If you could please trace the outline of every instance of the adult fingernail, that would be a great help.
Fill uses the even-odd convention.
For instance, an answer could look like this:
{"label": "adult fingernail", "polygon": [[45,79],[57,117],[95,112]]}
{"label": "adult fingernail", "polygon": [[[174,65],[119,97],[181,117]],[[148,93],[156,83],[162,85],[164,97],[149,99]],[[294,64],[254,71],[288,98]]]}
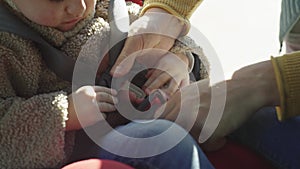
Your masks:
{"label": "adult fingernail", "polygon": [[118,74],[122,73],[123,69],[123,67],[121,66],[117,66],[114,73],[117,73]]}
{"label": "adult fingernail", "polygon": [[111,94],[115,96],[116,95],[119,93],[114,89],[111,89]]}
{"label": "adult fingernail", "polygon": [[150,92],[152,91],[148,88],[144,90],[146,91],[145,92],[148,94],[152,93]]}
{"label": "adult fingernail", "polygon": [[119,102],[117,97],[114,97],[114,104],[118,104],[118,102]]}

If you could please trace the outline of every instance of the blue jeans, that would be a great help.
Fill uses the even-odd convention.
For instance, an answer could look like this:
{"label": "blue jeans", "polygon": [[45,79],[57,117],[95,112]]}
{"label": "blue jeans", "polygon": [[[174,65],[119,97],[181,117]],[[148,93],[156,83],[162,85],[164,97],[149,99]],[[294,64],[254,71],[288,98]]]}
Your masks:
{"label": "blue jeans", "polygon": [[269,160],[276,167],[282,169],[300,169],[300,117],[296,117],[283,122],[279,122],[276,117],[275,108],[271,107],[267,107],[262,109],[255,114],[249,121],[238,130],[231,135],[232,138],[242,143],[247,145],[255,150],[261,154]]}
{"label": "blue jeans", "polygon": [[[81,155],[80,159],[74,158],[77,160],[89,158],[97,158],[115,160],[132,166],[138,169],[212,169],[214,168],[208,160],[194,139],[181,127],[167,120],[156,120],[149,123],[140,123],[132,122],[126,125],[117,127],[116,130],[120,133],[129,136],[128,138],[124,137],[120,137],[120,135],[114,132],[109,132],[99,140],[104,147],[108,145],[113,145],[115,151],[121,150],[113,153],[97,146],[98,145],[88,146],[92,148],[88,152],[86,148],[78,151],[85,151],[89,155],[82,155],[85,153],[78,153]],[[151,146],[147,145],[143,146],[143,141],[135,143],[135,140],[129,139],[134,137],[140,140],[144,138],[154,137],[164,132],[171,127],[173,125],[173,130],[160,139]],[[152,156],[142,157],[147,151],[158,152]],[[184,137],[175,144],[174,140],[176,135],[183,135]],[[137,157],[127,157],[117,154],[124,154],[124,152],[135,155]],[[78,144],[83,143],[81,140]],[[167,147],[173,144],[174,146]],[[138,157],[140,153],[141,157]]]}

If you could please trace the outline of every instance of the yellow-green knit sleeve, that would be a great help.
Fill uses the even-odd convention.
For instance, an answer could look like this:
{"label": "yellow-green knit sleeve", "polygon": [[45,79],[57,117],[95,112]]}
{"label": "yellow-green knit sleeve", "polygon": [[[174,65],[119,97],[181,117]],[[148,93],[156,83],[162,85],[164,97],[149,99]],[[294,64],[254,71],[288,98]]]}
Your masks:
{"label": "yellow-green knit sleeve", "polygon": [[182,33],[182,35],[183,35],[187,34],[190,28],[190,25],[189,20],[191,16],[195,10],[200,4],[203,1],[201,0],[145,0],[144,3],[143,7],[141,11],[141,15],[143,15],[148,9],[153,8],[159,8],[163,9],[167,11],[171,14],[179,18],[184,23],[185,27]]}
{"label": "yellow-green knit sleeve", "polygon": [[284,120],[288,118],[300,115],[300,52],[294,52],[296,53],[292,53],[284,55],[283,56],[274,58],[274,57],[271,58],[276,78],[280,96],[280,105],[277,109],[277,115],[279,120]]}
{"label": "yellow-green knit sleeve", "polygon": [[172,14],[176,16],[179,16],[185,19],[189,19],[194,11],[200,4],[203,1],[201,0],[145,0],[144,3],[143,10],[142,8],[142,13],[146,11],[146,10],[150,8],[157,7],[164,9]]}

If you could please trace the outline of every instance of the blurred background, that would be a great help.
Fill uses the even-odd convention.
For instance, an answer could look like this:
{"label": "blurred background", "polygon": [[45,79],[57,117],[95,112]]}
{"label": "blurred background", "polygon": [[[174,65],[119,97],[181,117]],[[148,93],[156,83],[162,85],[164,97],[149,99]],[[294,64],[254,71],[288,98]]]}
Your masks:
{"label": "blurred background", "polygon": [[278,56],[280,44],[278,39],[279,31],[280,8],[281,0],[253,0],[249,1],[243,0],[204,0],[191,17],[191,22],[192,26],[202,33],[208,40],[215,51],[222,66],[225,76],[228,77],[236,70],[242,66],[260,61],[270,59],[270,56]]}

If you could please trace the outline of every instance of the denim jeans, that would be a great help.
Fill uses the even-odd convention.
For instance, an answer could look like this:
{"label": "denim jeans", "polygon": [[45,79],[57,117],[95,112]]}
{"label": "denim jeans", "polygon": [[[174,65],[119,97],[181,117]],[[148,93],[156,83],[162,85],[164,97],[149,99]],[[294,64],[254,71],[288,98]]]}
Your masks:
{"label": "denim jeans", "polygon": [[[80,146],[82,150],[74,150],[86,153],[78,153],[82,156],[73,158],[75,161],[88,158],[97,158],[114,160],[131,165],[137,169],[212,169],[214,168],[208,160],[196,142],[184,129],[172,122],[165,120],[156,120],[151,122],[143,123],[132,122],[126,125],[117,127],[115,132],[109,132],[98,140],[104,147],[109,146],[114,147],[114,151],[120,151],[118,152],[111,152],[94,144],[90,146],[90,151],[84,146]],[[160,137],[158,141],[152,141],[155,142],[151,145],[146,143],[143,147],[143,138],[154,138],[168,130],[171,126],[174,128],[163,137]],[[151,152],[157,153],[152,156],[143,156],[148,153],[144,153],[153,151]],[[176,135],[183,135],[182,139],[176,142]],[[130,154],[137,157],[130,157],[119,154]],[[129,137],[120,137],[118,132],[127,136]],[[77,144],[85,144],[83,140]],[[137,138],[137,140],[131,139],[132,138]]]}
{"label": "denim jeans", "polygon": [[278,122],[276,115],[275,108],[271,107],[267,107],[260,110],[246,123],[238,130],[231,135],[232,138],[242,143],[247,145],[255,150],[261,154],[265,157],[276,167],[280,169],[300,169],[300,117],[296,117],[283,122]]}

